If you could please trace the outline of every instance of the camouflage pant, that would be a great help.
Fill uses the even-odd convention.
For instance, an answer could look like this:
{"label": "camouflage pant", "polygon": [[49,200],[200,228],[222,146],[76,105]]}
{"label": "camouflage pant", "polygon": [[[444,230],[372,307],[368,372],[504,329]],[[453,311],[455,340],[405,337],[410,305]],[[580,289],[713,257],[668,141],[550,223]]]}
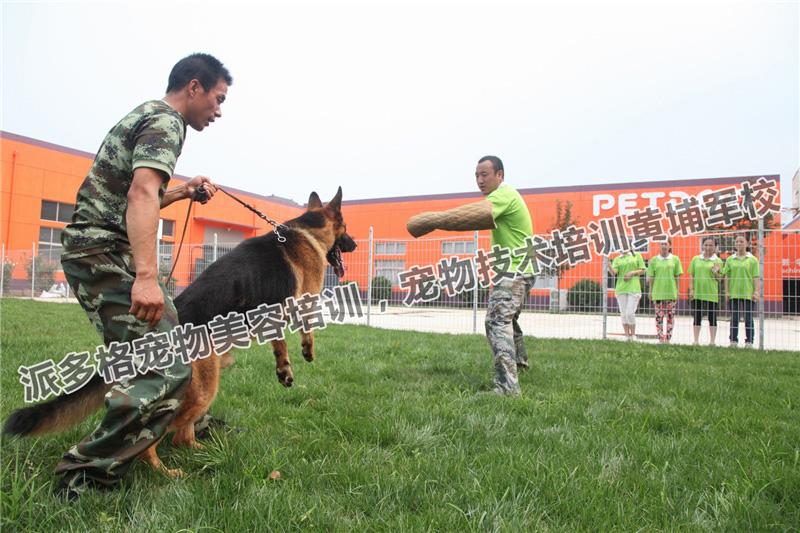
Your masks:
{"label": "camouflage pant", "polygon": [[528,359],[524,343],[523,334],[518,322],[522,307],[534,281],[533,276],[523,278],[505,279],[496,284],[489,296],[488,307],[485,320],[486,335],[494,356],[496,374],[494,380],[496,392],[503,394],[517,394],[521,392],[518,380],[518,368],[528,368]]}
{"label": "camouflage pant", "polygon": [[[152,370],[115,384],[105,398],[106,413],[96,430],[68,451],[56,467],[56,474],[63,473],[66,484],[79,492],[88,481],[110,487],[116,484],[130,467],[132,460],[162,437],[177,411],[181,397],[191,379],[191,366],[177,362],[165,370]],[[133,260],[130,252],[110,252],[63,261],[64,273],[74,293],[92,322],[100,332],[106,345],[113,341],[129,342],[142,336],[149,331],[168,332],[179,323],[177,312],[163,285],[165,308],[163,318],[152,328],[129,313],[132,286],[135,278]]]}

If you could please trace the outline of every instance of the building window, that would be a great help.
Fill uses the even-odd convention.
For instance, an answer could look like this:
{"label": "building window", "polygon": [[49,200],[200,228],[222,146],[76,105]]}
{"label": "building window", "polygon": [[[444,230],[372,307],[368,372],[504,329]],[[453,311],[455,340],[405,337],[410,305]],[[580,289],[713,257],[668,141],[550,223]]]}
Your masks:
{"label": "building window", "polygon": [[471,254],[475,253],[475,245],[474,240],[465,240],[461,241],[442,241],[442,255],[454,255]]}
{"label": "building window", "polygon": [[172,220],[162,219],[162,237],[174,237],[175,221]]}
{"label": "building window", "polygon": [[74,205],[72,204],[42,200],[41,209],[41,219],[44,220],[54,221],[67,223],[71,222],[72,217],[74,210]]}
{"label": "building window", "polygon": [[39,258],[58,261],[62,252],[61,239],[62,230],[58,228],[40,227],[38,250]]}
{"label": "building window", "polygon": [[375,263],[375,275],[376,277],[380,276],[388,279],[393,287],[397,286],[399,283],[399,275],[405,268],[405,262],[401,260],[377,260]]}
{"label": "building window", "polygon": [[172,266],[174,243],[165,241],[162,240],[159,245],[159,270],[161,275],[165,275],[169,273]]}
{"label": "building window", "polygon": [[406,252],[406,243],[402,242],[375,242],[375,255],[404,255]]}
{"label": "building window", "polygon": [[542,274],[544,275],[538,275],[536,276],[533,288],[536,289],[553,289],[557,287],[558,283],[558,279],[556,275]]}

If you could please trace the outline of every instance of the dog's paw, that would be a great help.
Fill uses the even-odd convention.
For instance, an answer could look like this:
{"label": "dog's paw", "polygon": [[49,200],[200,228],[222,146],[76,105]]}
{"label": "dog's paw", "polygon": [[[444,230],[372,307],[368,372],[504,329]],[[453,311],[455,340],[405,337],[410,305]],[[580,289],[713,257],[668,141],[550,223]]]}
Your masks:
{"label": "dog's paw", "polygon": [[276,370],[276,374],[279,382],[285,387],[291,387],[293,382],[293,373],[290,366],[285,366],[287,367],[280,368]]}
{"label": "dog's paw", "polygon": [[313,345],[309,344],[302,344],[302,354],[304,358],[307,362],[312,362],[315,357]]}
{"label": "dog's paw", "polygon": [[181,478],[186,476],[186,474],[179,468],[172,469],[164,468],[164,472],[168,477],[175,478]]}

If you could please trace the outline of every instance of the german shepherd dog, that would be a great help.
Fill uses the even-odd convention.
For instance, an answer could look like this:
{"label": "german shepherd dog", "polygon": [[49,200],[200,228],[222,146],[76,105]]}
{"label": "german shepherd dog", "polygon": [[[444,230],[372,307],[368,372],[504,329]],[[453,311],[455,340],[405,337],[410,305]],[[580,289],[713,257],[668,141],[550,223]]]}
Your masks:
{"label": "german shepherd dog", "polygon": [[[262,304],[284,304],[289,296],[299,298],[303,293],[320,294],[323,285],[326,263],[331,265],[339,279],[345,274],[341,252],[352,252],[357,245],[348,234],[341,212],[342,187],[325,207],[316,192],[311,192],[306,212],[287,222],[281,232],[287,241],[279,242],[274,232],[246,240],[212,264],[174,300],[181,324],[206,324],[216,316],[236,312],[243,313]],[[3,429],[4,434],[27,436],[46,434],[64,430],[80,422],[102,405],[110,385],[105,384],[101,376],[97,375],[85,386],[71,395],[63,395],[43,403],[17,410],[7,420]],[[199,448],[194,432],[194,423],[207,412],[218,391],[221,368],[233,361],[228,354],[213,354],[209,357],[192,361],[192,378],[176,415],[166,433],[174,431],[173,444]],[[272,342],[278,381],[286,387],[291,387],[294,378],[285,340],[276,340]],[[171,476],[183,475],[179,469],[166,469],[157,456],[155,443],[138,457]],[[302,355],[309,363],[315,358],[313,332],[301,333]]]}

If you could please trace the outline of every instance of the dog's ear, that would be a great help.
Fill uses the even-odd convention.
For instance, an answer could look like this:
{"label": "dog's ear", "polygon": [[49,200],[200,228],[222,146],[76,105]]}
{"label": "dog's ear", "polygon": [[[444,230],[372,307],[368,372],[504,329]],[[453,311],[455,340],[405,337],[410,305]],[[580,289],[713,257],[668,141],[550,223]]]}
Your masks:
{"label": "dog's ear", "polygon": [[341,211],[342,190],[340,185],[336,194],[332,200],[326,206],[333,209],[336,211]]}
{"label": "dog's ear", "polygon": [[316,192],[312,192],[310,195],[308,202],[308,209],[317,208],[321,208],[322,206],[322,202],[320,198]]}

